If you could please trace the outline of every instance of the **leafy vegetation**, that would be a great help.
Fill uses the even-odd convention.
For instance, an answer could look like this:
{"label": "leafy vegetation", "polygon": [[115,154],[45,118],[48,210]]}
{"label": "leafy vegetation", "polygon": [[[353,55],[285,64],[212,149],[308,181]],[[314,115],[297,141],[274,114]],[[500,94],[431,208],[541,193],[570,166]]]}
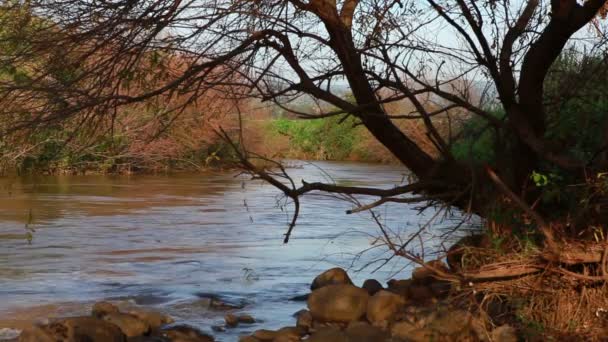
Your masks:
{"label": "leafy vegetation", "polygon": [[275,135],[282,135],[289,138],[289,145],[288,150],[284,152],[285,157],[327,160],[345,160],[354,158],[356,153],[360,151],[361,146],[357,143],[363,139],[363,131],[360,127],[356,126],[356,120],[351,117],[344,120],[340,117],[330,117],[325,119],[315,120],[308,120],[280,118],[269,123],[269,133]]}

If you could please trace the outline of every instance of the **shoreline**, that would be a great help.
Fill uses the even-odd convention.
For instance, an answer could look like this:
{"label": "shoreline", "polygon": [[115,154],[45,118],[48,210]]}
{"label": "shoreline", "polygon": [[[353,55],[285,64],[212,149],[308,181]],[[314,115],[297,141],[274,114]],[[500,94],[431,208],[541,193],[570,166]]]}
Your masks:
{"label": "shoreline", "polygon": [[[307,302],[302,302],[302,309],[293,314],[293,324],[276,330],[264,329],[265,323],[243,312],[243,308],[214,298],[209,299],[209,308],[224,313],[224,323],[213,327],[211,331],[202,331],[170,317],[160,310],[153,310],[127,302],[103,301],[84,306],[80,303],[71,303],[81,312],[69,314],[70,308],[59,305],[47,306],[46,311],[56,310],[52,316],[49,311],[45,319],[30,322],[14,320],[11,328],[7,320],[0,320],[0,332],[8,333],[6,328],[20,330],[20,336],[4,341],[43,341],[47,338],[56,338],[58,325],[68,334],[65,341],[80,341],[70,334],[83,333],[93,342],[108,340],[119,341],[126,336],[131,341],[201,342],[216,341],[233,341],[225,334],[236,327],[244,328],[251,332],[241,335],[237,340],[244,342],[284,341],[288,342],[303,341],[317,342],[342,341],[370,342],[427,341],[431,340],[452,341],[482,341],[515,342],[518,338],[516,330],[508,325],[490,328],[481,319],[450,300],[451,284],[435,278],[425,267],[415,268],[410,279],[390,280],[385,287],[376,280],[368,279],[360,287],[354,285],[346,272],[340,268],[332,268],[320,274],[312,281],[311,292],[307,297]],[[37,309],[40,316],[45,314],[41,307]],[[448,267],[438,262],[434,262],[434,266]],[[62,310],[63,314],[54,315]]]}

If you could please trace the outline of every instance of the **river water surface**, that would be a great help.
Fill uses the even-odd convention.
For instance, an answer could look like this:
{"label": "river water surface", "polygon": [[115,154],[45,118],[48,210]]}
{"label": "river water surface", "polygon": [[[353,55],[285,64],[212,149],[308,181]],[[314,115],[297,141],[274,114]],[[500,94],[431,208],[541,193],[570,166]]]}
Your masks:
{"label": "river water surface", "polygon": [[[237,335],[261,328],[273,328],[294,324],[293,313],[305,307],[305,303],[289,300],[294,296],[306,293],[312,279],[323,270],[337,265],[347,268],[356,284],[371,276],[383,282],[393,277],[408,277],[410,270],[404,260],[394,260],[371,275],[377,263],[360,271],[370,261],[387,256],[384,248],[375,248],[359,257],[358,252],[372,247],[378,230],[368,214],[345,215],[352,204],[329,196],[313,195],[303,198],[301,218],[288,245],[282,243],[292,208],[288,205],[282,208],[278,191],[269,185],[251,181],[227,171],[187,175],[159,176],[68,176],[0,179],[0,329],[2,320],[36,319],[48,316],[86,314],[95,300],[108,299],[154,308],[170,314],[180,323],[189,323],[209,332],[214,324],[221,324],[224,312],[208,308],[209,298],[216,297],[226,302],[244,306],[242,310],[265,322],[213,334],[221,341],[235,341]],[[405,182],[406,170],[391,166],[350,163],[318,162],[314,164],[294,161],[289,171],[297,181],[331,181],[344,185],[392,187]],[[407,236],[434,215],[430,210],[420,215],[415,207],[389,206],[379,209],[382,222]],[[31,233],[31,242],[25,237]]]}

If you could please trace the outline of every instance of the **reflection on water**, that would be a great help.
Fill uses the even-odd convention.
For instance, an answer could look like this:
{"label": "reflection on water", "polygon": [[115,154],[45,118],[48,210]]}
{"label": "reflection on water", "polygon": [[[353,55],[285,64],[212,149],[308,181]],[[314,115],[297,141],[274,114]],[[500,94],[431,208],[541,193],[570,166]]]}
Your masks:
{"label": "reflection on water", "polygon": [[[370,248],[376,229],[367,215],[344,215],[352,205],[326,196],[308,196],[303,201],[302,216],[289,244],[281,244],[290,215],[290,207],[277,208],[277,190],[260,182],[248,182],[229,173],[210,173],[173,176],[68,176],[0,179],[0,320],[26,316],[30,318],[58,315],[85,313],[95,299],[112,299],[159,308],[181,320],[207,329],[222,320],[223,313],[212,310],[204,304],[210,293],[225,301],[246,304],[244,310],[265,321],[264,327],[275,327],[294,323],[291,314],[303,307],[303,303],[288,300],[295,295],[305,293],[312,278],[321,271],[335,265],[357,269],[374,259],[387,256],[382,248],[374,249],[357,259],[357,252]],[[405,171],[391,166],[323,162],[313,166],[303,163],[289,171],[296,177],[311,181],[328,180],[318,167],[323,169],[339,184],[392,187],[403,181]],[[381,210],[383,220],[396,230],[411,231],[434,213],[419,214],[415,209],[388,206]],[[402,260],[394,260],[372,276],[382,281],[400,271],[406,276],[408,272]],[[217,335],[221,340],[233,340],[235,335],[258,326],[240,328]],[[358,284],[370,276],[370,268],[352,275]],[[31,243],[21,238],[27,231],[26,227],[35,229]]]}

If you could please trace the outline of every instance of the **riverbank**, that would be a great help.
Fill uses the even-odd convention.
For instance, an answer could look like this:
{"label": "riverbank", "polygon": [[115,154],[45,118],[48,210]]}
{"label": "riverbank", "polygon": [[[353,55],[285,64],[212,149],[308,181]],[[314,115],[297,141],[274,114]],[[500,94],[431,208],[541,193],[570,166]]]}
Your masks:
{"label": "riverbank", "polygon": [[[211,331],[202,331],[160,312],[151,311],[125,302],[98,302],[91,306],[89,315],[55,318],[36,323],[12,324],[0,321],[0,329],[8,338],[16,334],[8,341],[33,342],[55,341],[60,338],[67,342],[78,342],[80,337],[92,342],[123,341],[126,337],[131,341],[198,342],[219,341],[233,341],[225,333],[237,327],[251,332],[240,335],[238,340],[244,342],[262,342],[266,341],[285,342],[298,341],[323,342],[442,341],[480,341],[513,342],[523,337],[509,324],[493,327],[474,310],[464,307],[450,295],[454,293],[449,283],[436,279],[424,266],[415,269],[410,279],[390,280],[386,287],[374,279],[368,279],[359,287],[355,286],[345,270],[338,268],[329,269],[315,278],[310,286],[312,293],[307,296],[307,303],[293,315],[293,324],[276,330],[263,329],[266,322],[262,322],[244,312],[242,307],[213,298],[207,300],[208,309],[225,312],[224,322],[213,327]],[[447,267],[439,262],[434,262],[432,267]]]}
{"label": "riverbank", "polygon": [[[9,142],[0,141],[0,174],[45,175],[124,174],[162,174],[180,172],[197,172],[235,167],[238,159],[229,144],[216,135],[209,126],[193,132],[169,131],[164,136],[143,138],[142,133],[125,133],[112,135],[68,137],[64,142],[60,137],[50,138],[46,135],[28,137],[28,139]],[[241,133],[236,127],[228,130],[235,140],[243,139],[242,144],[248,151],[275,159],[297,159],[317,161],[353,161],[389,164],[397,164],[397,160],[361,126],[356,125],[352,118],[340,123],[334,118],[311,120],[281,118],[244,120]]]}

